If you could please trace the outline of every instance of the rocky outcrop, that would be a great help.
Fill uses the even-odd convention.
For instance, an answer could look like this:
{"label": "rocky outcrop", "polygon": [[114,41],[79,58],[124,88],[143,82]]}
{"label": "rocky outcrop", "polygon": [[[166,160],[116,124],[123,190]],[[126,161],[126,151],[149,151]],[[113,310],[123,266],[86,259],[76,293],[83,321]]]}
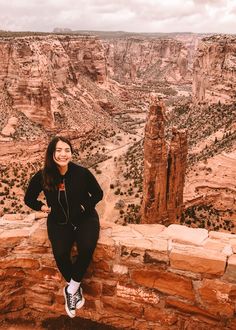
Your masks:
{"label": "rocky outcrop", "polygon": [[142,223],[156,223],[154,222],[162,223],[167,219],[166,196],[167,168],[167,147],[165,139],[164,128],[165,126],[164,103],[153,98],[150,108],[145,128],[144,151],[144,163],[143,186],[143,190],[142,219]]}
{"label": "rocky outcrop", "polygon": [[101,83],[105,82],[107,78],[106,65],[106,60],[105,56],[104,49],[99,39],[95,37],[66,37],[60,37],[58,38],[62,46],[65,51],[71,62],[71,70],[76,77],[82,74],[89,75],[92,80],[96,82]]}
{"label": "rocky outcrop", "polygon": [[70,33],[73,31],[69,28],[57,27],[53,29],[53,33]]}
{"label": "rocky outcrop", "polygon": [[203,38],[199,45],[195,58],[196,57],[193,67],[193,100],[196,102],[220,103],[222,104],[227,103],[231,103],[236,100],[236,95],[235,91],[236,87],[236,73],[235,69],[236,65],[236,59],[235,55],[236,51],[236,37],[232,35],[220,35],[216,36],[212,36],[207,38]]}
{"label": "rocky outcrop", "polygon": [[131,38],[113,39],[105,43],[108,69],[108,75],[113,79],[123,83],[130,83],[151,85],[159,82],[178,83],[182,83],[190,80],[188,65],[188,51],[181,41],[171,39],[157,38],[129,37]]}
{"label": "rocky outcrop", "polygon": [[[234,235],[176,225],[171,225],[167,228],[162,225],[136,225],[120,226],[110,223],[102,223],[100,236],[93,260],[82,283],[86,301],[84,307],[76,312],[78,316],[130,330],[167,329],[194,329],[210,330],[235,329],[236,321],[235,315],[236,267],[236,245]],[[0,304],[1,310],[1,319],[10,318],[13,324],[15,318],[40,321],[51,318],[61,318],[65,314],[62,290],[65,283],[58,271],[52,255],[50,243],[47,237],[46,221],[43,214],[31,214],[27,216],[14,214],[4,216],[0,221],[0,286],[2,297]],[[70,320],[70,328],[78,328],[73,325],[74,320]]]}
{"label": "rocky outcrop", "polygon": [[1,134],[4,136],[10,136],[14,134],[15,132],[15,127],[16,127],[18,122],[18,118],[14,117],[10,117],[12,118],[9,118],[6,126],[2,129]]}
{"label": "rocky outcrop", "polygon": [[178,131],[175,127],[172,130],[172,139],[170,144],[170,148],[168,156],[167,184],[167,209],[169,222],[172,223],[179,219],[183,210],[183,195],[186,169],[187,165],[187,154],[188,150],[187,141],[187,134],[185,130]]}
{"label": "rocky outcrop", "polygon": [[58,117],[63,116],[62,107],[63,102],[68,104],[77,100],[79,104],[73,106],[76,108],[82,107],[89,108],[86,102],[86,88],[82,88],[78,80],[80,75],[87,76],[96,83],[103,83],[106,78],[106,68],[103,48],[100,42],[94,37],[47,36],[41,37],[10,38],[1,38],[0,43],[0,88],[6,92],[11,100],[13,109],[23,113],[33,121],[50,129],[55,128]]}
{"label": "rocky outcrop", "polygon": [[145,128],[144,151],[144,163],[143,186],[143,199],[141,212],[142,218],[142,223],[173,223],[180,217],[183,205],[183,192],[186,166],[187,162],[187,136],[185,131],[179,131],[173,129],[169,153],[167,147],[165,136],[165,114],[166,112],[164,103],[154,98],[152,101]]}

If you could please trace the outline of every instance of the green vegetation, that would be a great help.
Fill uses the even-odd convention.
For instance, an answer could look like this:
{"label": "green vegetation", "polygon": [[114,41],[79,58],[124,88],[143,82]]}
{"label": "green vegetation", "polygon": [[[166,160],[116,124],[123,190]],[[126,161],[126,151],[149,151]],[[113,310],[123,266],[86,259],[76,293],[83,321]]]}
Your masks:
{"label": "green vegetation", "polygon": [[0,172],[1,178],[3,178],[1,181],[0,204],[4,206],[1,212],[0,211],[0,216],[6,213],[28,213],[28,208],[24,205],[23,198],[26,189],[31,176],[38,170],[42,167],[42,161],[35,161],[32,163],[28,162],[22,166],[19,162],[12,162],[5,166],[2,166]]}
{"label": "green vegetation", "polygon": [[[206,138],[223,128],[225,129],[222,138],[215,138],[214,142],[208,146],[206,145],[204,149],[197,154],[189,154],[188,163],[192,165],[199,161],[206,159],[222,152],[223,151],[230,151],[236,138],[236,131],[231,131],[231,127],[236,117],[236,103],[226,105],[221,103],[210,105],[205,104],[194,106],[187,103],[176,106],[171,113],[170,120],[171,126],[175,126],[179,129],[188,129],[188,143],[190,148],[196,145],[200,142],[204,142]],[[170,137],[171,131],[171,127],[169,127],[167,131],[167,136]]]}
{"label": "green vegetation", "polygon": [[[133,223],[135,224],[139,224],[141,219],[140,210],[140,204],[136,204],[132,203],[130,205],[129,203],[126,209],[126,210],[121,209],[119,212],[120,213],[121,222],[122,225],[125,225]],[[120,221],[116,221],[116,222],[120,222]]]}
{"label": "green vegetation", "polygon": [[211,205],[196,205],[198,206],[193,206],[186,209],[181,215],[180,224],[186,225],[190,227],[199,228],[204,228],[208,230],[219,231],[225,230],[231,232],[234,227],[234,225],[230,219],[224,219],[226,217],[231,215],[231,211],[227,209],[227,212],[224,212],[224,218],[222,216],[220,211],[216,209]]}

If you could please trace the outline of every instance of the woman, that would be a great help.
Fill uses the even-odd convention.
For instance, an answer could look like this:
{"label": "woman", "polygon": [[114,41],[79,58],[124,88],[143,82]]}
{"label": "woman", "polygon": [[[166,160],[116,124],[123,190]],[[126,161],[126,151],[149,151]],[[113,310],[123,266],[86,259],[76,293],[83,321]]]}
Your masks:
{"label": "woman", "polygon": [[[101,188],[95,178],[89,170],[72,162],[71,162],[73,150],[70,142],[64,137],[57,136],[51,140],[47,148],[45,159],[44,168],[36,173],[31,179],[25,195],[25,204],[36,211],[42,211],[48,213],[47,225],[48,235],[51,242],[54,257],[59,270],[67,282],[67,284],[63,290],[65,301],[65,307],[67,314],[71,317],[75,316],[76,309],[81,308],[84,303],[84,298],[82,293],[81,282],[91,260],[99,235],[99,220],[98,215],[95,209],[96,204],[102,199],[103,193]],[[70,257],[72,247],[75,242],[77,244],[78,254],[75,262],[73,264]],[[45,194],[47,205],[38,200],[38,196],[42,190]]]}

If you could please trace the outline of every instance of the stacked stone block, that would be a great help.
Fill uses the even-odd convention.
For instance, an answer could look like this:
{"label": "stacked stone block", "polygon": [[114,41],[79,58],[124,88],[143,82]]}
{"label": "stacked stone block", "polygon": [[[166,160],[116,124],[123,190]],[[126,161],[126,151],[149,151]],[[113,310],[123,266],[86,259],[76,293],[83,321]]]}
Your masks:
{"label": "stacked stone block", "polygon": [[[78,316],[119,327],[123,329],[194,329],[235,329],[236,325],[235,309],[236,305],[236,240],[235,235],[208,231],[204,229],[196,229],[173,224],[167,227],[157,224],[149,224],[122,226],[109,223],[103,223],[99,242],[94,254],[93,260],[84,279],[83,284],[86,301],[84,308],[77,312]],[[45,218],[35,220],[35,214],[31,214],[25,218],[21,215],[5,215],[0,221],[0,253],[1,257],[0,266],[0,286],[2,298],[0,304],[1,310],[1,318],[25,317],[40,320],[50,317],[58,317],[65,314],[62,290],[64,282],[57,270],[51,252],[50,244],[47,238]]]}

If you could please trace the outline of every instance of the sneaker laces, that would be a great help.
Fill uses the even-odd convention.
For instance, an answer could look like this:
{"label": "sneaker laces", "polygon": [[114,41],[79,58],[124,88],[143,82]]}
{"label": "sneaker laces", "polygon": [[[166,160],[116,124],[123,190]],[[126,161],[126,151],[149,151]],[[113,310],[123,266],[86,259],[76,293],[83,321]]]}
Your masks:
{"label": "sneaker laces", "polygon": [[75,294],[76,300],[76,305],[77,303],[77,302],[82,300],[83,299],[82,290],[82,289],[83,288],[79,287]]}
{"label": "sneaker laces", "polygon": [[67,291],[67,295],[68,305],[69,309],[75,309],[76,302],[75,300],[75,296],[72,294],[68,292]]}

